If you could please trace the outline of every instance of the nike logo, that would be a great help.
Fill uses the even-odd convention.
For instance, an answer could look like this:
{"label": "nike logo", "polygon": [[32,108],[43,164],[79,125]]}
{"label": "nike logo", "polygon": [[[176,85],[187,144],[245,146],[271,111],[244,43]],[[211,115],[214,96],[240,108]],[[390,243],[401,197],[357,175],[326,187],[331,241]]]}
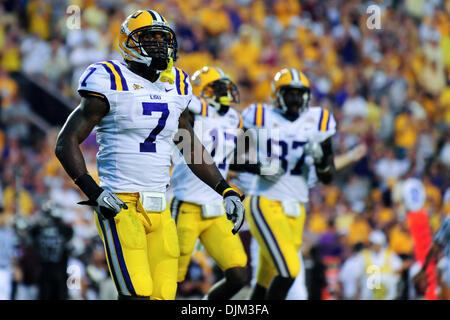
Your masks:
{"label": "nike logo", "polygon": [[109,201],[107,196],[104,196],[103,199],[104,202],[112,208],[114,209],[114,207]]}
{"label": "nike logo", "polygon": [[168,92],[172,91],[173,89],[174,88],[170,89],[165,88],[165,91]]}

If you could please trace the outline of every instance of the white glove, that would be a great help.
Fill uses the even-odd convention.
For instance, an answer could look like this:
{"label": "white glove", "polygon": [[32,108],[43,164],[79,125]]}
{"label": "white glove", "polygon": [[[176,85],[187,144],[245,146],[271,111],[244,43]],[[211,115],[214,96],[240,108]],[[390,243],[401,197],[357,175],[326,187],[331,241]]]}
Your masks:
{"label": "white glove", "polygon": [[104,219],[110,219],[115,217],[123,208],[128,209],[127,205],[114,194],[108,191],[104,190],[98,197],[95,201],[83,201],[78,203],[80,204],[93,206],[95,211]]}
{"label": "white glove", "polygon": [[324,154],[321,146],[320,143],[314,142],[310,142],[310,141],[305,145],[304,150],[305,154],[309,155],[314,159],[314,163],[319,163],[322,159]]}
{"label": "white glove", "polygon": [[233,222],[234,226],[231,233],[235,234],[239,231],[243,224],[244,220],[245,210],[238,193],[233,191],[225,194],[224,200],[224,204],[227,218]]}
{"label": "white glove", "polygon": [[282,167],[280,161],[274,160],[267,164],[261,165],[260,170],[260,176],[264,179],[270,182],[274,183],[278,181],[278,180],[285,172]]}

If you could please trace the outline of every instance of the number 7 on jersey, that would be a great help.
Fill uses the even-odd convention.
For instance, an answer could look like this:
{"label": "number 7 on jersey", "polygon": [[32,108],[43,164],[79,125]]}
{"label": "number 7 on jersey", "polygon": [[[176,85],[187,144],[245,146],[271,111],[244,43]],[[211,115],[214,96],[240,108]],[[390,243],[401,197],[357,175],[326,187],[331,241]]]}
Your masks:
{"label": "number 7 on jersey", "polygon": [[157,125],[155,127],[150,133],[143,143],[140,143],[140,152],[156,152],[156,142],[155,144],[156,137],[164,128],[169,114],[168,103],[159,103],[145,102],[142,104],[143,108],[143,115],[152,115],[153,112],[161,112],[161,116],[158,121]]}

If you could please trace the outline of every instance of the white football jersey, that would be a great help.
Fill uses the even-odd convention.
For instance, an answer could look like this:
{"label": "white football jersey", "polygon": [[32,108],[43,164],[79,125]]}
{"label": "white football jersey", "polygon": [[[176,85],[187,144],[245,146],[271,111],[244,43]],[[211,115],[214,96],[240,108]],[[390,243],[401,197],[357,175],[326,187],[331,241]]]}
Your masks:
{"label": "white football jersey", "polygon": [[267,104],[252,104],[242,112],[245,129],[256,129],[258,137],[258,155],[260,162],[265,163],[270,156],[274,159],[278,159],[284,173],[275,184],[259,176],[246,174],[243,178],[248,180],[250,192],[255,195],[260,195],[272,200],[283,201],[298,201],[302,203],[307,203],[310,180],[314,178],[313,164],[304,160],[308,158],[304,151],[304,147],[308,141],[320,143],[336,133],[336,123],[332,114],[327,110],[320,107],[309,107],[299,118],[292,122],[286,119],[278,110]]}
{"label": "white football jersey", "polygon": [[101,94],[107,98],[110,108],[108,113],[95,128],[97,141],[99,148],[97,155],[98,173],[101,187],[112,192],[123,192],[127,193],[145,191],[165,192],[167,188],[170,178],[171,155],[174,144],[172,139],[178,128],[179,117],[192,99],[192,91],[188,75],[180,69],[175,67],[171,70],[175,75],[175,82],[172,84],[158,80],[153,83],[129,70],[123,61],[112,60],[97,63],[90,65],[80,78],[78,91],[88,91]]}
{"label": "white football jersey", "polygon": [[[204,101],[194,95],[188,109],[196,115],[193,128],[195,133],[205,148],[211,155],[222,176],[226,178],[230,162],[233,156],[236,145],[236,139],[239,132],[242,128],[243,122],[240,113],[231,107],[225,115],[219,115],[215,109]],[[184,201],[202,205],[205,204],[221,204],[223,200],[221,195],[220,195],[194,175],[187,165],[180,152],[175,149],[174,156],[174,164],[171,181],[174,195],[177,199]]]}

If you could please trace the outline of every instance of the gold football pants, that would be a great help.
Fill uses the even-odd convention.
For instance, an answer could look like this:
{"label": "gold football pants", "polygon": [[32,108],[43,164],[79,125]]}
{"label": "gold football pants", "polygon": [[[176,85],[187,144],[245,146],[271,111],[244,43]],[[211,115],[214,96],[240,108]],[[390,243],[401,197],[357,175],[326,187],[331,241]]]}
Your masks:
{"label": "gold football pants", "polygon": [[148,296],[155,300],[171,300],[175,299],[177,284],[176,280],[179,254],[179,249],[175,223],[171,217],[169,206],[162,212],[145,212],[139,202],[139,193],[118,193],[117,196],[126,203],[129,209],[123,209],[112,219],[102,219],[95,215],[96,225],[104,244],[109,270],[118,292],[123,295],[130,296]]}
{"label": "gold football pants", "polygon": [[247,257],[242,243],[238,234],[233,235],[231,231],[234,224],[223,215],[218,217],[206,218],[202,218],[202,206],[200,205],[181,201],[175,198],[171,201],[171,209],[177,228],[180,250],[180,255],[178,271],[178,282],[184,281],[190,261],[197,239],[199,239],[208,253],[215,261],[220,268],[224,271],[234,267],[245,267],[247,263]]}
{"label": "gold football pants", "polygon": [[245,199],[246,217],[249,224],[251,234],[258,241],[259,247],[259,257],[257,275],[256,279],[258,284],[267,288],[275,274],[284,277],[296,278],[300,270],[300,264],[298,252],[302,243],[302,236],[306,213],[303,206],[301,204],[301,213],[299,217],[294,218],[285,214],[280,201],[271,200],[261,196],[250,196]]}

